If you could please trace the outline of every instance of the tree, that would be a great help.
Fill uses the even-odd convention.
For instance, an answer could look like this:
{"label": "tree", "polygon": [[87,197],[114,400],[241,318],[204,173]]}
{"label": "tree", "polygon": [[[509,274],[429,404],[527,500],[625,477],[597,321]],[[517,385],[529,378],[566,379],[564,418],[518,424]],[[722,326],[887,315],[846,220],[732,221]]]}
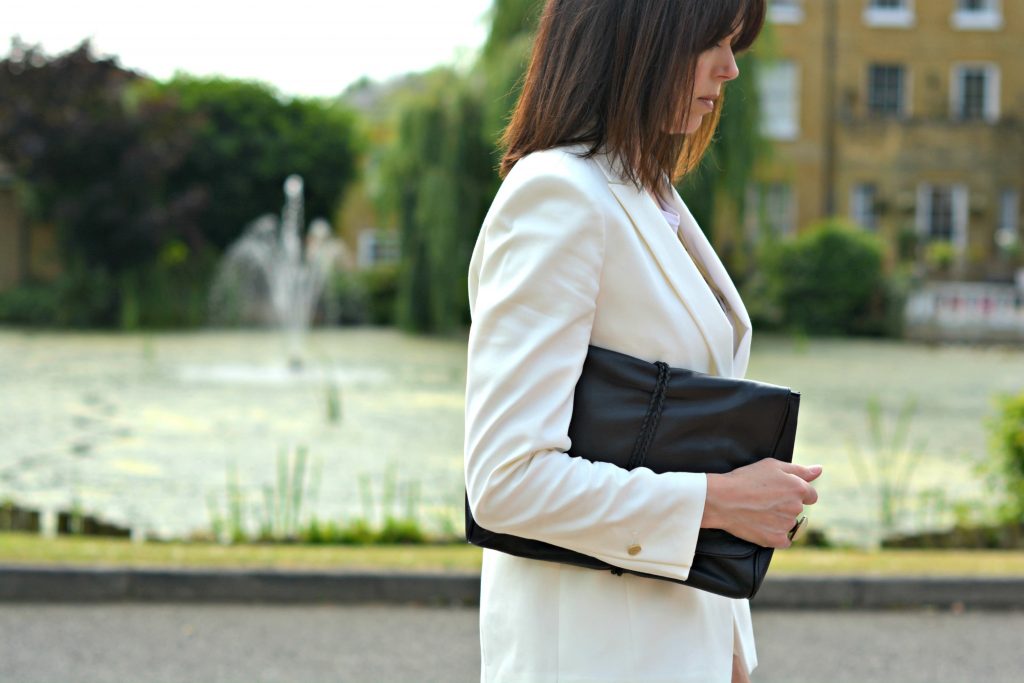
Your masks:
{"label": "tree", "polygon": [[[543,0],[495,0],[490,12],[491,26],[479,60],[471,75],[486,104],[485,117],[486,135],[496,143],[519,97],[541,11],[544,4]],[[495,149],[496,157],[500,151]]]}
{"label": "tree", "polygon": [[191,143],[187,118],[165,99],[155,97],[133,105],[127,94],[145,79],[119,66],[115,60],[94,58],[88,41],[55,59],[15,39],[9,54],[0,64],[0,154],[10,161],[17,176],[28,185],[30,218],[56,223],[65,262],[83,261],[85,266],[118,273],[147,264],[155,258],[162,246],[194,221],[201,202],[192,188],[169,189],[164,177],[181,162]]}
{"label": "tree", "polygon": [[381,202],[397,214],[403,246],[397,297],[397,321],[402,328],[423,332],[448,332],[470,321],[465,275],[479,229],[499,183],[497,138],[518,95],[518,82],[524,70],[541,2],[537,0],[497,0],[492,8],[492,27],[480,58],[467,76],[442,68],[415,82],[418,88],[399,105],[395,136],[381,167],[385,191]]}
{"label": "tree", "polygon": [[362,145],[357,135],[355,115],[341,104],[302,99],[285,100],[263,83],[180,75],[165,84],[154,84],[152,95],[171,100],[194,121],[193,144],[181,165],[169,176],[169,186],[180,189],[196,185],[203,188],[205,203],[199,222],[200,234],[219,250],[231,243],[251,220],[264,213],[278,213],[284,201],[282,186],[286,177],[294,172],[303,176],[306,216],[331,216],[346,187],[354,178]]}
{"label": "tree", "polygon": [[402,259],[398,284],[396,317],[399,325],[408,330],[426,332],[448,332],[469,321],[465,277],[473,244],[487,208],[494,176],[490,155],[492,147],[482,136],[484,108],[480,99],[455,73],[442,69],[434,73],[430,90],[407,103],[401,111],[395,142],[383,164],[382,173],[389,196],[387,203],[397,209],[402,248]]}
{"label": "tree", "polygon": [[[0,155],[8,159],[26,192],[30,220],[50,221],[57,225],[65,274],[53,285],[58,312],[52,316],[57,323],[96,325],[168,325],[197,322],[213,260],[259,214],[279,211],[283,203],[282,181],[292,172],[304,175],[307,216],[330,216],[347,183],[353,179],[360,147],[354,115],[344,106],[313,100],[284,100],[263,84],[180,76],[163,85],[120,67],[114,58],[94,58],[88,41],[55,59],[15,39],[9,54],[0,65]],[[188,309],[174,309],[184,300]]]}

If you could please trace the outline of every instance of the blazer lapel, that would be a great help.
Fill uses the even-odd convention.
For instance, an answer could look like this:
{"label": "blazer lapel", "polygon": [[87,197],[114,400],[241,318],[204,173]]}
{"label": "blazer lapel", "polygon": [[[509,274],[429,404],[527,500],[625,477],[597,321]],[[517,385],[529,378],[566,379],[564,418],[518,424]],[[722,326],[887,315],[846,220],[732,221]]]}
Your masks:
{"label": "blazer lapel", "polygon": [[704,338],[719,375],[728,377],[741,376],[745,373],[749,353],[750,327],[749,317],[730,278],[691,214],[674,189],[670,200],[681,217],[680,228],[685,238],[731,307],[742,327],[740,345],[733,354],[733,327],[679,237],[673,235],[654,199],[642,190],[625,180],[612,168],[607,155],[599,154],[594,157],[605,174],[610,188],[657,262],[665,278],[690,312]]}
{"label": "blazer lapel", "polygon": [[673,186],[670,201],[681,217],[680,228],[686,243],[696,255],[718,289],[725,298],[734,316],[734,322],[730,323],[730,340],[733,324],[739,323],[738,340],[734,354],[733,377],[741,377],[745,375],[749,359],[752,327],[751,320],[740,295],[723,264],[694,217]]}

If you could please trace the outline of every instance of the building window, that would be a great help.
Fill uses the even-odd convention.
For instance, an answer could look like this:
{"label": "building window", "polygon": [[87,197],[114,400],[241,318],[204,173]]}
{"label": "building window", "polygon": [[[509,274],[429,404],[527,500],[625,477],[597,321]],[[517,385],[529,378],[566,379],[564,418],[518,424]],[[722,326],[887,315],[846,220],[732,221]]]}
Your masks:
{"label": "building window", "polygon": [[1004,189],[1000,193],[997,228],[995,238],[998,245],[1002,248],[1010,249],[1019,243],[1021,238],[1019,231],[1020,207],[1020,193],[1014,189]]}
{"label": "building window", "polygon": [[1009,230],[1015,232],[1018,230],[1020,211],[1020,195],[1018,191],[1013,189],[1003,189],[1000,194],[999,217],[999,228]]}
{"label": "building window", "polygon": [[878,224],[877,197],[877,186],[869,183],[855,185],[851,194],[851,219],[859,225],[868,230],[877,230]]}
{"label": "building window", "polygon": [[779,140],[795,140],[799,135],[799,75],[797,63],[790,60],[780,60],[767,63],[763,66],[759,75],[759,85],[761,112],[761,131],[768,138]]}
{"label": "building window", "polygon": [[951,18],[951,23],[954,28],[961,30],[996,30],[1001,29],[1003,24],[1001,0],[958,0],[955,10]]}
{"label": "building window", "polygon": [[868,82],[868,110],[871,115],[904,117],[905,113],[905,94],[906,84],[905,69],[902,65],[882,64],[869,65]]}
{"label": "building window", "polygon": [[913,0],[868,0],[863,16],[864,24],[874,27],[899,28],[913,27],[914,21],[914,15]]}
{"label": "building window", "polygon": [[921,184],[918,191],[917,218],[918,230],[926,241],[943,240],[953,243],[961,251],[966,247],[968,214],[968,193],[965,185],[939,185]]}
{"label": "building window", "polygon": [[365,228],[359,232],[357,240],[357,264],[359,268],[369,268],[383,264],[397,263],[400,256],[400,247],[397,231],[392,230],[388,231],[372,228]]}
{"label": "building window", "polygon": [[769,8],[769,18],[773,23],[780,24],[797,24],[803,21],[804,15],[802,0],[771,0]]}
{"label": "building window", "polygon": [[998,66],[994,64],[968,64],[966,65],[955,65],[953,69],[951,93],[952,114],[955,119],[966,120],[984,120],[993,122],[998,120],[1000,113],[999,99],[1000,81]]}
{"label": "building window", "polygon": [[762,234],[766,232],[778,237],[786,237],[795,233],[796,220],[792,186],[785,182],[764,182],[748,186],[747,196],[746,227],[748,232],[755,240]]}

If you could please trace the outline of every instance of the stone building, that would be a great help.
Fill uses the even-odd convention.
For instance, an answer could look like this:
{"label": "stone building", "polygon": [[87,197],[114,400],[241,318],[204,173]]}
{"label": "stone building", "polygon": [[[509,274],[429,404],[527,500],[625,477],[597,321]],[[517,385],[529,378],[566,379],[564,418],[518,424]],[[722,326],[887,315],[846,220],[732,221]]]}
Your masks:
{"label": "stone building", "polygon": [[1009,281],[1024,261],[1020,255],[1021,193],[1024,183],[1024,0],[774,0],[771,4],[772,35],[766,48],[778,57],[763,67],[761,80],[762,130],[774,142],[775,156],[757,172],[758,182],[750,189],[745,228],[750,236],[765,228],[784,235],[793,233],[826,216],[840,214],[883,236],[892,247],[891,259],[901,243],[921,260],[928,244],[943,240],[952,247],[952,276],[972,280]]}

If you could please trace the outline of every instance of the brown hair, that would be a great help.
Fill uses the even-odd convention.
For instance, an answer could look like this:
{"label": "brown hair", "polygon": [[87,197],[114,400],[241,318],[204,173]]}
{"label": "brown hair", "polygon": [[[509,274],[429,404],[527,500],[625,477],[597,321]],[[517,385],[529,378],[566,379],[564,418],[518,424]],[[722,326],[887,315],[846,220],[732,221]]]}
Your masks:
{"label": "brown hair", "polygon": [[749,48],[761,31],[765,17],[765,0],[547,0],[540,22],[522,92],[500,144],[506,149],[498,172],[503,179],[515,163],[528,153],[570,143],[588,143],[587,158],[604,148],[615,157],[627,179],[650,190],[664,192],[663,175],[674,180],[696,167],[711,141],[720,118],[721,106],[705,118],[698,130],[691,135],[675,134],[662,130],[667,121],[685,121],[692,103],[697,57],[741,27],[732,47],[737,52]]}

